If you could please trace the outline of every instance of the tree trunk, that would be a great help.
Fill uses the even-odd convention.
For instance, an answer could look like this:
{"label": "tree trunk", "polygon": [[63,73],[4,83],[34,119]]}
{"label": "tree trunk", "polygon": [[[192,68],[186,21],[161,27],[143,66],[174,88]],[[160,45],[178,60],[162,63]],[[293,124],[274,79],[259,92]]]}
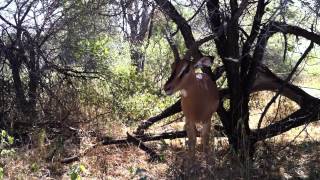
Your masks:
{"label": "tree trunk", "polygon": [[[39,73],[38,69],[39,63],[37,63],[35,53],[30,52],[30,60],[24,54],[24,50],[19,50],[21,51],[15,53],[13,49],[7,56],[9,60],[13,81],[16,97],[16,101],[17,109],[22,113],[24,117],[24,121],[29,121],[31,124],[36,116],[37,117],[36,109],[37,97],[37,92],[39,84]],[[26,63],[27,68],[28,72],[28,78],[29,80],[27,88],[25,87],[21,78],[21,74],[20,74],[22,62]],[[28,90],[28,96],[26,96],[26,90]]]}
{"label": "tree trunk", "polygon": [[[143,46],[143,42],[147,35],[150,34],[150,29],[152,26],[152,19],[154,11],[154,7],[149,8],[148,3],[148,1],[142,1],[142,3],[136,0],[128,2],[128,10],[129,10],[126,14],[125,12],[126,8],[123,7],[124,13],[124,15],[128,17],[127,18],[128,24],[130,28],[130,33],[128,33],[128,37],[130,44],[130,53],[132,64],[132,65],[136,67],[136,72],[142,72],[144,69],[145,59],[145,55],[143,51],[142,50]],[[140,13],[141,8],[142,12]]]}
{"label": "tree trunk", "polygon": [[131,64],[136,67],[136,72],[143,72],[144,70],[145,56],[141,49],[142,48],[142,44],[140,43],[132,43],[132,45],[130,47],[130,52],[131,62],[132,60]]}

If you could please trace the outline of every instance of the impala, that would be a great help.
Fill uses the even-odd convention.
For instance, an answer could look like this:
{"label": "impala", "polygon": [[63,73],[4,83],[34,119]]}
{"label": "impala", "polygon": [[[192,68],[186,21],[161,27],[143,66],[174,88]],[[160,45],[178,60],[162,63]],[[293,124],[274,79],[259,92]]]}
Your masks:
{"label": "impala", "polygon": [[203,73],[196,73],[195,70],[196,68],[200,68],[205,66],[210,67],[212,63],[212,59],[208,57],[204,57],[195,62],[189,61],[184,59],[174,62],[171,67],[172,71],[171,75],[164,87],[165,92],[167,95],[171,95],[180,90],[182,96],[181,99],[181,104],[182,110],[186,119],[185,127],[187,132],[188,142],[188,149],[189,155],[192,159],[195,155],[196,137],[196,124],[202,124],[201,135],[202,150],[206,153],[208,152],[208,146],[210,133],[211,119],[213,113],[217,111],[218,106],[219,102],[218,90],[216,84],[216,82],[212,81],[208,75]]}

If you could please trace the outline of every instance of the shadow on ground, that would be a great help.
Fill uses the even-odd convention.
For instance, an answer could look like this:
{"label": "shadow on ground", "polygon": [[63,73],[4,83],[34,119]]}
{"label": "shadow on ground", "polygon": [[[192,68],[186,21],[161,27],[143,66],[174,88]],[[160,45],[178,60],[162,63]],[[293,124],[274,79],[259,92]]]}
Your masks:
{"label": "shadow on ground", "polygon": [[[252,162],[240,162],[236,156],[232,155],[231,152],[224,149],[217,150],[216,152],[212,152],[210,158],[204,158],[203,154],[198,153],[196,160],[191,162],[186,160],[185,153],[177,153],[175,157],[167,169],[168,179],[233,179],[310,179],[320,179],[320,154],[318,153],[320,150],[320,142],[314,141],[303,142],[294,144],[286,145],[286,143],[278,143],[276,144],[269,142],[263,144],[259,144],[259,147]],[[187,167],[191,165],[191,169]]]}

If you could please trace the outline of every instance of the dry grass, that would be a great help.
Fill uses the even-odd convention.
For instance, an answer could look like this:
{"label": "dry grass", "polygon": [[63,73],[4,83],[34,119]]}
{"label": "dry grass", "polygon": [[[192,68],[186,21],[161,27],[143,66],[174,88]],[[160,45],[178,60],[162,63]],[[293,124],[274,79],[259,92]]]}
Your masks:
{"label": "dry grass", "polygon": [[[86,170],[80,174],[85,179],[320,179],[320,131],[320,123],[318,122],[295,128],[281,135],[258,144],[256,153],[252,162],[239,162],[238,158],[228,149],[228,143],[226,138],[212,138],[212,147],[209,158],[199,152],[191,168],[187,157],[185,154],[185,139],[169,140],[146,143],[159,153],[164,159],[160,162],[149,162],[149,157],[141,150],[136,147],[128,145],[121,145],[99,146],[91,150],[85,156],[80,158],[80,162],[75,162],[72,164],[66,165],[59,162],[62,158],[84,151],[94,145],[102,136],[111,136],[115,137],[124,136],[127,131],[132,132],[135,128],[126,126],[120,122],[112,121],[105,123],[95,121],[88,123],[79,124],[78,136],[68,136],[65,140],[61,148],[59,148],[57,138],[45,141],[41,144],[37,143],[27,145],[16,149],[15,155],[11,157],[4,157],[0,158],[0,163],[4,165],[5,175],[5,179],[70,179],[68,173],[73,165],[81,164],[85,166]],[[284,117],[298,108],[298,106],[282,97],[270,109],[262,123],[263,127]],[[250,124],[251,128],[256,128],[258,122],[259,116],[265,105],[273,95],[264,91],[262,94],[256,94],[252,99],[256,101],[251,103],[251,107],[255,107],[252,111]],[[149,131],[156,133],[165,131],[183,128],[183,120],[167,126],[158,125]],[[52,159],[47,160],[48,155],[54,149],[58,149]],[[80,144],[75,140],[80,138]]]}
{"label": "dry grass", "polygon": [[[320,156],[318,152],[320,151],[319,134],[314,128],[319,128],[319,124],[312,124],[307,129],[308,134],[303,132],[293,143],[291,138],[296,135],[285,134],[260,144],[253,162],[249,162],[246,166],[243,166],[228,148],[228,144],[225,138],[216,138],[214,144],[211,154],[208,159],[202,154],[198,152],[196,161],[191,171],[188,167],[183,144],[177,140],[172,143],[168,142],[157,142],[147,143],[150,146],[163,155],[163,162],[149,162],[149,157],[141,150],[136,147],[127,145],[117,146],[113,145],[107,146],[100,146],[90,151],[86,156],[81,158],[80,161],[72,164],[82,164],[86,167],[86,171],[80,175],[85,179],[214,179],[241,179],[245,177],[250,177],[250,179],[286,179],[291,177],[317,179],[320,175]],[[36,148],[28,149],[26,147],[18,149],[14,157],[6,159],[5,171],[7,179],[69,179],[68,173],[71,165],[64,165],[60,163],[55,159],[51,162],[46,161],[44,155]],[[89,144],[89,137],[83,137],[83,143],[87,142],[86,146],[81,146],[82,151]]]}

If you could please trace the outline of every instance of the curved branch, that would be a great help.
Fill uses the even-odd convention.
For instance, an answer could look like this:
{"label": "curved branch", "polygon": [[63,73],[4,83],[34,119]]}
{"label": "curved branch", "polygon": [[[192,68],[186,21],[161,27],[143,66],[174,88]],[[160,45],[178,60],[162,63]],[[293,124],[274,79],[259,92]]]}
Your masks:
{"label": "curved branch", "polygon": [[159,121],[163,119],[173,115],[179,112],[181,112],[181,105],[180,100],[181,102],[180,98],[178,101],[163,111],[159,114],[148,119],[148,120],[141,122],[136,131],[135,134],[143,134],[145,130],[149,128],[150,126]]}
{"label": "curved branch", "polygon": [[[278,77],[267,68],[266,66],[261,65],[257,67],[257,76],[252,87],[251,92],[264,91],[271,91],[275,92],[284,84],[284,80],[283,80]],[[313,101],[318,98],[316,98],[310,95],[304,91],[300,88],[292,84],[288,83],[286,83],[281,93],[281,95],[285,96],[286,97],[300,105],[300,107],[306,107],[308,106],[308,102]]]}
{"label": "curved branch", "polygon": [[7,2],[4,6],[0,7],[0,10],[2,10],[6,8],[10,5],[13,0],[11,0],[7,1]]}
{"label": "curved branch", "polygon": [[[194,37],[190,26],[184,17],[182,17],[171,3],[167,0],[155,0],[157,4],[163,12],[173,20],[178,27],[184,39],[186,47],[189,49],[193,48],[192,47],[196,42]],[[193,56],[197,59],[202,57],[202,56],[201,52],[197,49],[195,51],[194,49]]]}
{"label": "curved branch", "polygon": [[302,56],[301,56],[296,64],[290,73],[287,77],[283,82],[283,83],[279,88],[277,93],[276,94],[269,102],[266,106],[260,117],[258,124],[258,129],[260,129],[261,124],[262,120],[270,107],[275,101],[279,95],[280,95],[284,88],[287,83],[289,82],[296,71],[298,67],[301,63],[307,56],[312,49],[313,47],[313,43],[311,42],[309,46],[305,51]]}
{"label": "curved branch", "polygon": [[252,130],[251,138],[252,142],[255,142],[270,138],[285,132],[291,129],[302,125],[308,123],[319,120],[320,113],[320,100],[310,95],[298,87],[289,83],[286,83],[286,81],[281,79],[274,74],[265,66],[260,65],[258,68],[257,77],[252,89],[251,92],[261,91],[264,90],[268,90],[276,92],[282,86],[284,86],[281,94],[294,101],[302,107],[297,111],[287,117],[268,126],[262,129]]}
{"label": "curved branch", "polygon": [[285,33],[292,34],[298,36],[304,37],[305,38],[319,45],[320,45],[320,35],[319,35],[315,33],[304,29],[297,26],[291,25],[285,24],[287,23],[277,22],[271,22],[271,30],[273,30],[277,32],[281,32],[287,34]]}
{"label": "curved branch", "polygon": [[291,25],[289,25],[285,23],[280,22],[272,21],[263,27],[258,38],[256,48],[254,52],[253,59],[258,62],[261,62],[263,58],[264,52],[267,45],[267,43],[270,37],[276,33],[280,32],[284,34],[292,34],[294,35],[303,37],[319,45],[320,45],[320,35],[317,34],[304,29],[297,26]]}
{"label": "curved branch", "polygon": [[314,105],[313,108],[308,110],[304,109],[300,109],[295,112],[287,117],[268,126],[264,128],[257,130],[253,130],[250,138],[255,142],[259,141],[276,136],[285,132],[288,131],[293,128],[298,127],[307,123],[313,122],[319,120],[320,112],[319,114],[320,108],[320,104],[319,100],[315,102],[318,104],[312,103]]}

